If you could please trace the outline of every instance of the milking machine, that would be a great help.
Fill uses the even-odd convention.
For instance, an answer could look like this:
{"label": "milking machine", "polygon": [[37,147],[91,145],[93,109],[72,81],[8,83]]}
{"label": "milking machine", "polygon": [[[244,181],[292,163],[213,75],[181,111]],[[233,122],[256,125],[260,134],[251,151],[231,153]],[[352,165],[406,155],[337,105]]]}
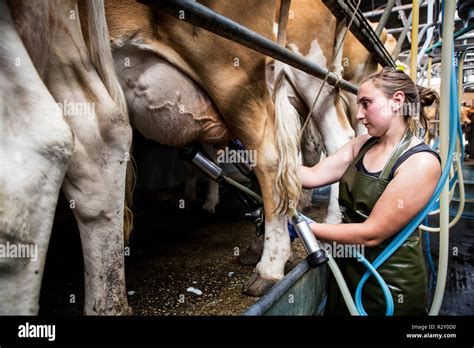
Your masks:
{"label": "milking machine", "polygon": [[[218,166],[205,152],[200,143],[190,143],[178,152],[180,158],[193,164],[203,172],[211,179],[223,184],[238,198],[248,211],[245,215],[256,227],[256,232],[258,236],[264,233],[263,200],[259,195],[225,175],[223,169]],[[314,235],[311,231],[308,223],[308,219],[301,214],[296,213],[292,220],[292,224],[308,255],[307,259],[310,266],[315,267],[328,261],[325,251],[321,249]],[[255,173],[250,165],[241,161],[237,161],[240,163],[233,163],[241,173],[248,177],[254,182],[256,182]],[[238,151],[243,149],[243,145],[238,140],[234,140],[229,145],[230,148]]]}
{"label": "milking machine", "polygon": [[[246,216],[249,221],[255,225],[257,237],[264,233],[263,201],[260,196],[245,186],[237,182],[226,175],[221,167],[218,166],[207,154],[200,143],[190,143],[178,151],[178,154],[181,159],[194,165],[211,179],[225,185],[239,200],[247,210]],[[252,168],[246,163],[236,163],[237,169],[246,176],[255,181],[255,175]],[[238,147],[234,143],[233,148]]]}

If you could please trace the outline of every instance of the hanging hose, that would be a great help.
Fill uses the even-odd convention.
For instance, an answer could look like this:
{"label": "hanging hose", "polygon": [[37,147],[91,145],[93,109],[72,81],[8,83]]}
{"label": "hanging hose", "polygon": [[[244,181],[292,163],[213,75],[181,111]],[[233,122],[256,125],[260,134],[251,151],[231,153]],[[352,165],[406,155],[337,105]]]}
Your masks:
{"label": "hanging hose", "polygon": [[[450,102],[447,108],[444,103],[443,105],[448,111],[451,106],[449,122],[449,144],[446,162],[442,171],[441,177],[429,202],[415,218],[404,228],[397,234],[387,248],[383,250],[373,263],[373,267],[376,269],[382,265],[406,240],[418,226],[436,202],[437,197],[441,194],[445,186],[453,159],[459,117],[455,117],[458,113],[458,108],[455,85],[454,65],[454,52],[451,41],[449,47],[451,59],[451,67],[452,67],[450,83]],[[447,257],[449,238],[445,230],[440,236],[440,251],[438,279],[432,306],[429,315],[437,314],[441,305],[446,280],[447,262]],[[356,290],[356,302],[360,301],[363,287],[371,274],[367,271],[362,277]],[[449,12],[448,16],[450,25],[445,25],[445,29],[450,28],[453,24],[455,3],[450,3],[447,7]],[[448,53],[443,52],[443,60],[446,60]],[[442,193],[446,198],[447,190]],[[444,35],[445,38],[450,35]],[[445,224],[446,229],[449,227]],[[446,78],[442,80],[446,81]]]}
{"label": "hanging hose", "polygon": [[[432,277],[436,278],[437,274],[435,268],[431,253],[430,236],[428,232],[426,230],[423,234],[423,235],[425,242],[425,253],[427,261]],[[425,225],[428,226],[428,217],[425,217]]]}
{"label": "hanging hose", "polygon": [[[385,299],[387,305],[386,312],[386,316],[392,316],[394,312],[394,304],[392,295],[387,285],[384,280],[377,271],[368,260],[363,257],[362,255],[358,254],[359,261],[363,263],[374,276],[380,285],[382,289]],[[358,310],[361,315],[368,316],[364,309],[362,303],[362,288],[357,288],[355,297],[356,299],[356,305]],[[357,292],[360,291],[360,293]]]}

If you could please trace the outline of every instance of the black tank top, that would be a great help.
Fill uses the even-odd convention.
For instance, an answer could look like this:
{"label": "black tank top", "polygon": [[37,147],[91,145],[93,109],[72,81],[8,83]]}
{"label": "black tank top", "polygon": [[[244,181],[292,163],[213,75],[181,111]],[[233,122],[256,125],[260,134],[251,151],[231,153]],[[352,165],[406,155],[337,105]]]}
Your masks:
{"label": "black tank top", "polygon": [[[434,151],[426,144],[423,142],[418,144],[404,152],[396,161],[389,175],[388,181],[392,181],[394,174],[399,166],[408,158],[412,155],[416,153],[423,152],[428,152],[432,154],[437,157],[441,164],[440,156]],[[363,159],[365,156],[364,154],[356,165],[357,170],[362,173],[375,177],[379,177],[382,171],[374,172],[368,172],[363,163]],[[370,139],[362,146],[361,150],[366,147]]]}

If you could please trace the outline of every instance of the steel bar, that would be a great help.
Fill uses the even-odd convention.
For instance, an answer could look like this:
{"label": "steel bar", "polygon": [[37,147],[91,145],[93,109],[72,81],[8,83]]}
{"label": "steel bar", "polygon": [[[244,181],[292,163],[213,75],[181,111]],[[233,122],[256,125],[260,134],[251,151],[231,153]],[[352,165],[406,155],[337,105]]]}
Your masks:
{"label": "steel bar", "polygon": [[364,17],[361,11],[357,11],[354,15],[349,1],[337,0],[323,0],[323,2],[331,11],[336,18],[347,18],[349,21],[353,15],[355,16],[352,24],[350,28],[351,32],[356,36],[361,43],[373,56],[382,66],[388,66],[395,67],[395,63],[368,22]]}
{"label": "steel bar", "polygon": [[[337,85],[338,81],[337,75],[304,58],[304,57],[289,50],[237,23],[192,0],[165,0],[158,2],[150,0],[141,0],[141,2],[151,7],[157,11],[161,11],[197,26],[249,48],[264,54],[301,70],[313,76],[323,79],[328,74],[327,82],[332,86]],[[345,80],[341,80],[338,87],[355,94],[357,93],[358,87]],[[183,10],[185,15],[180,17]]]}
{"label": "steel bar", "polygon": [[[383,14],[385,10],[383,9],[379,10],[377,10],[366,12],[364,13],[364,17],[366,17],[367,18],[376,16],[381,15]],[[401,10],[404,10],[411,9],[411,4],[407,4],[409,5],[405,5],[397,6],[393,7],[391,12],[397,12]],[[425,3],[424,1],[421,5],[420,3],[420,7],[423,7],[427,5],[426,1]]]}
{"label": "steel bar", "polygon": [[396,0],[388,0],[387,4],[386,5],[385,11],[379,21],[377,27],[375,31],[378,37],[379,37],[389,18]]}

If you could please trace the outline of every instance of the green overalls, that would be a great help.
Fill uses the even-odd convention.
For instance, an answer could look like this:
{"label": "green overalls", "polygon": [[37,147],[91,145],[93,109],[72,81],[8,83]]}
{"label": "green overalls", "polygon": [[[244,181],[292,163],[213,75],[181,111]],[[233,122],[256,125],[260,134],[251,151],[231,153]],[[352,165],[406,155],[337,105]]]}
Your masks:
{"label": "green overalls", "polygon": [[[418,230],[414,232],[396,252],[380,266],[377,270],[388,286],[393,297],[395,309],[393,315],[426,315],[425,305],[427,298],[426,290],[427,286],[427,275]],[[373,137],[364,145],[357,156],[347,169],[340,181],[339,202],[345,223],[360,223],[366,220],[388,183],[388,177],[396,161],[408,146],[413,136],[407,132],[394,151],[378,178],[358,171],[356,165],[365,154],[379,139]],[[364,285],[362,303],[368,315],[385,315],[386,309],[386,303],[380,286],[375,277],[371,276]],[[360,279],[368,269],[354,257],[335,259],[345,279],[353,297]],[[330,274],[327,304],[325,314],[330,315],[350,315],[337,284],[331,272],[327,272]],[[364,247],[364,256],[369,262],[373,262],[394,237],[390,237],[377,247]]]}

